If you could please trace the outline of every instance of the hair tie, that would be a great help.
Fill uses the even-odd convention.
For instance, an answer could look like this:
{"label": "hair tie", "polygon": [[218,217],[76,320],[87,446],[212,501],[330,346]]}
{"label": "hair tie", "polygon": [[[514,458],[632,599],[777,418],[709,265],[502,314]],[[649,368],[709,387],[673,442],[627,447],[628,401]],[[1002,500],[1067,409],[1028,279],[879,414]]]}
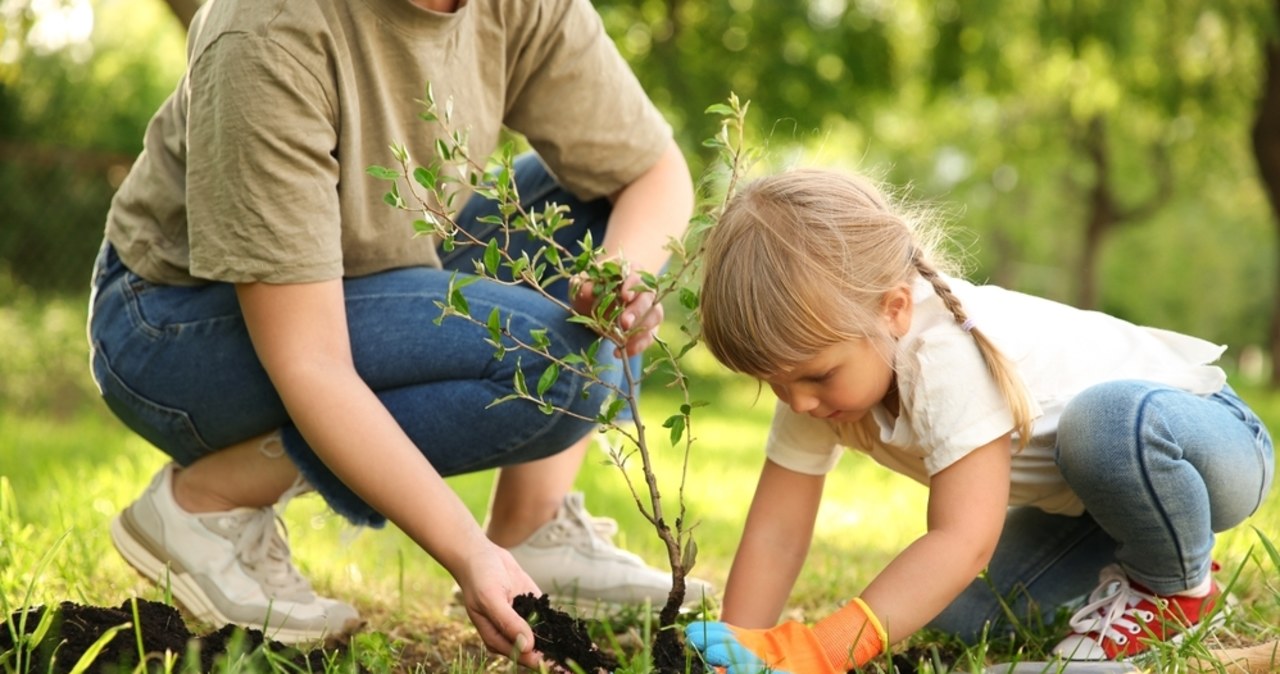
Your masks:
{"label": "hair tie", "polygon": [[963,331],[967,333],[971,332],[975,325],[973,318],[968,318],[959,326]]}

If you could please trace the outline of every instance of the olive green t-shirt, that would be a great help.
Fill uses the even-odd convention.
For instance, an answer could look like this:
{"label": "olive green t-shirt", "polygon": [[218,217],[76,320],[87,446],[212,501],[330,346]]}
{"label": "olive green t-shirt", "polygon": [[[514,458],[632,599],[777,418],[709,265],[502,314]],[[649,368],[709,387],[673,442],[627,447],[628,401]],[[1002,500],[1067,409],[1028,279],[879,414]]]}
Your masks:
{"label": "olive green t-shirt", "polygon": [[111,203],[106,234],[128,268],[156,283],[191,285],[207,281],[297,283],[360,276],[406,266],[439,266],[434,239],[412,236],[414,215],[386,205],[381,198],[389,185],[366,174],[369,165],[396,166],[390,145],[405,145],[415,166],[433,161],[441,126],[419,118],[428,81],[441,108],[451,99],[453,126],[467,130],[470,156],[487,157],[496,149],[503,126],[524,135],[561,183],[583,199],[608,195],[651,168],[669,143],[671,132],[604,31],[588,0],[470,0],[452,14],[431,13],[403,0],[209,0],[199,12],[189,34],[187,73],[149,124],[143,152]]}

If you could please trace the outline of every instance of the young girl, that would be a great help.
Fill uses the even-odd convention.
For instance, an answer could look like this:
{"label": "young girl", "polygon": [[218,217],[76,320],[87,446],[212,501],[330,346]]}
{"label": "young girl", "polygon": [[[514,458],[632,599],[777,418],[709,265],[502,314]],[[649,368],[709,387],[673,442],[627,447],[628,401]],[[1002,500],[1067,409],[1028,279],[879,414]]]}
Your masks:
{"label": "young girl", "polygon": [[[766,448],[766,460],[727,585],[721,622],[694,622],[687,627],[688,640],[710,663],[741,674],[765,667],[794,674],[842,672],[862,665],[926,625],[975,641],[987,627],[1004,630],[1002,602],[1012,602],[1013,616],[1026,617],[1037,607],[1051,611],[1095,589],[1070,620],[1072,632],[1053,651],[1064,658],[1098,660],[1131,657],[1157,642],[1220,623],[1225,603],[1212,574],[1214,534],[1238,525],[1259,507],[1273,480],[1274,450],[1267,429],[1228,385],[1216,362],[1226,347],[991,286],[977,286],[945,274],[935,234],[922,219],[894,207],[868,180],[820,170],[797,170],[756,181],[737,194],[708,238],[702,306],[705,342],[721,363],[768,383],[779,400]],[[843,445],[928,486],[927,532],[897,555],[859,595],[817,624],[776,623],[810,545],[825,476],[842,455]]]}

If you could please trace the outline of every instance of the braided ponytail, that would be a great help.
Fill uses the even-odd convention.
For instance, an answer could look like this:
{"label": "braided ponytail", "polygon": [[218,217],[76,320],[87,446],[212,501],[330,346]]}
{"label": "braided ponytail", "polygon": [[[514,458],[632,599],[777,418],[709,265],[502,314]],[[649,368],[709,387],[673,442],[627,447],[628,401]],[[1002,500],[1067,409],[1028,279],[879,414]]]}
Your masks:
{"label": "braided ponytail", "polygon": [[962,304],[939,273],[917,251],[912,254],[912,263],[919,275],[929,282],[945,307],[959,324],[972,336],[989,371],[1010,408],[1019,438],[1019,450],[1026,447],[1032,435],[1033,418],[1028,393],[1014,366],[999,349],[969,317]]}

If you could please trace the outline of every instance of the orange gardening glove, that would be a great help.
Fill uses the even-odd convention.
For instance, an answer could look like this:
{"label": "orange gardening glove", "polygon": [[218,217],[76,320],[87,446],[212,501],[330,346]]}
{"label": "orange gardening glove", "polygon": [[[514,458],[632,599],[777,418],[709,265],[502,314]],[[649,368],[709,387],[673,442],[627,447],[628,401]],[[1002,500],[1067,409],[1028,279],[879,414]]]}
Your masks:
{"label": "orange gardening glove", "polygon": [[868,606],[860,598],[855,598],[839,610],[810,627],[794,621],[789,621],[769,629],[746,629],[719,622],[698,621],[690,623],[685,629],[687,643],[699,651],[709,665],[725,668],[726,674],[755,674],[766,668],[775,674],[840,674],[866,664],[886,648],[887,634]]}

